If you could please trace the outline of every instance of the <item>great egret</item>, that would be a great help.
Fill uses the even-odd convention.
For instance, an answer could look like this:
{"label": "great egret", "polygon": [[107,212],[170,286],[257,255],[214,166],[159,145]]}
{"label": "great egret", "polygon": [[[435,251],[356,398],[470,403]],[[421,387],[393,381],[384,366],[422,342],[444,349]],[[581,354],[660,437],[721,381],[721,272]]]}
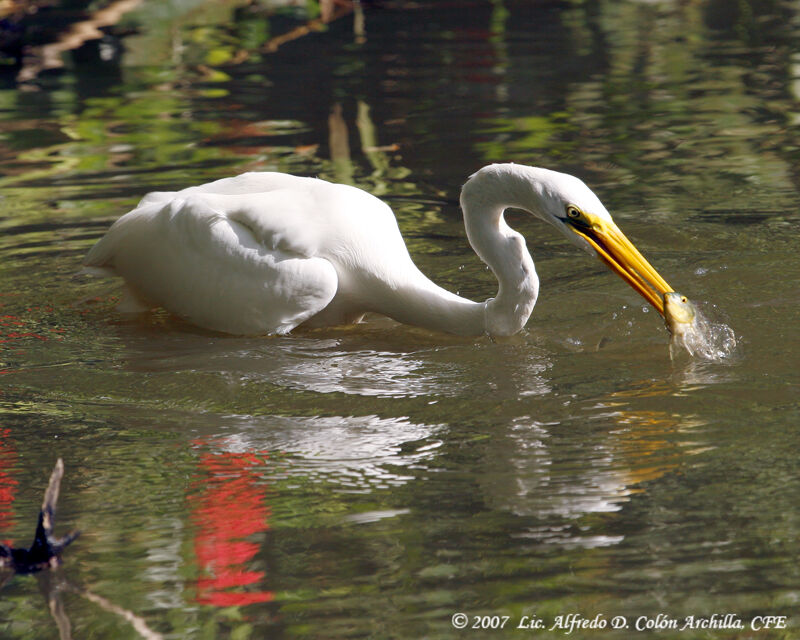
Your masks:
{"label": "great egret", "polygon": [[509,206],[527,211],[556,227],[577,246],[596,255],[663,315],[663,293],[673,290],[620,231],[596,195],[578,178],[550,170],[514,164],[493,164],[478,171],[463,185],[461,200],[467,236],[478,256],[491,268],[500,283],[497,296],[477,303],[444,290],[421,273],[411,259],[389,206],[358,188],[279,173],[248,173],[175,192],[157,192],[146,195],[135,209],[120,218],[88,253],[85,266],[120,275],[129,286],[134,308],[145,309],[157,304],[199,326],[233,334],[284,334],[299,326],[329,326],[358,321],[366,312],[376,312],[405,323],[456,334],[508,336],[524,328],[538,298],[539,280],[523,237],[506,224],[503,213]]}

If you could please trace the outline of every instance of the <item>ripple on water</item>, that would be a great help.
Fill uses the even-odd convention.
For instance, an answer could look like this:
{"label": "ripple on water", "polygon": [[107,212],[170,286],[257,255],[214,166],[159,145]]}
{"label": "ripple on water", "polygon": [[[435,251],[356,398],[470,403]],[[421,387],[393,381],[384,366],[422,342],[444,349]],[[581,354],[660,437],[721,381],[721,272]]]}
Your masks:
{"label": "ripple on water", "polygon": [[226,426],[235,428],[235,432],[216,439],[214,447],[226,451],[242,451],[263,450],[273,452],[287,463],[275,471],[273,479],[297,477],[312,482],[326,482],[351,490],[366,491],[403,485],[413,479],[412,469],[418,469],[433,457],[441,442],[436,436],[441,426],[414,423],[404,418],[385,418],[371,415],[367,416],[292,417],[278,416],[225,416]]}

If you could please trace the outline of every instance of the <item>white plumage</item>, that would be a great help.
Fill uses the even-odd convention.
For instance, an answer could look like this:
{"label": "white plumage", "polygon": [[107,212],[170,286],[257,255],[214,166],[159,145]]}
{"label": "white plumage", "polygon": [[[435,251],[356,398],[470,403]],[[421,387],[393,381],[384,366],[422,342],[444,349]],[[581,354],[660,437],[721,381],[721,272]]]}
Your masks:
{"label": "white plumage", "polygon": [[[422,274],[412,262],[390,207],[359,188],[277,173],[249,173],[174,192],[157,192],[146,195],[135,209],[120,218],[86,256],[85,266],[123,277],[139,309],[159,305],[197,325],[232,334],[287,333],[299,325],[318,326],[357,322],[366,312],[378,312],[403,322],[451,333],[509,335],[524,327],[538,296],[538,278],[523,238],[506,225],[502,212],[509,206],[525,209],[556,226],[582,249],[597,250],[586,235],[586,221],[616,228],[604,207],[592,192],[577,178],[548,170],[508,164],[487,166],[470,179],[461,193],[468,238],[480,257],[491,267],[500,282],[497,296],[478,304],[441,289]],[[582,221],[568,217],[572,207],[588,217]]]}

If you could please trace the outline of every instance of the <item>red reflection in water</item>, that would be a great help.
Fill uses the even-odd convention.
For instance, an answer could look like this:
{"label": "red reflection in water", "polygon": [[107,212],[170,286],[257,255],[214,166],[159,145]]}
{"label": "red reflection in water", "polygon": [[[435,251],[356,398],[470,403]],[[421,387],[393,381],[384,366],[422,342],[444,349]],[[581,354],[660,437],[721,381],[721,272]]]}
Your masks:
{"label": "red reflection in water", "polygon": [[262,460],[252,452],[203,453],[198,463],[202,472],[193,486],[200,491],[188,499],[192,509],[192,519],[197,531],[194,542],[195,552],[203,577],[198,579],[196,601],[202,604],[225,607],[271,601],[274,597],[272,591],[244,591],[243,587],[261,582],[265,575],[263,571],[248,570],[246,564],[258,553],[259,545],[246,539],[251,535],[268,530],[269,507],[264,502],[263,484],[259,484],[257,468],[263,464]]}
{"label": "red reflection in water", "polygon": [[[11,433],[10,429],[0,427],[0,535],[13,525],[13,513],[11,508],[14,498],[14,493],[18,482],[12,475],[17,455],[10,437]],[[0,540],[0,541],[10,545],[11,540]]]}

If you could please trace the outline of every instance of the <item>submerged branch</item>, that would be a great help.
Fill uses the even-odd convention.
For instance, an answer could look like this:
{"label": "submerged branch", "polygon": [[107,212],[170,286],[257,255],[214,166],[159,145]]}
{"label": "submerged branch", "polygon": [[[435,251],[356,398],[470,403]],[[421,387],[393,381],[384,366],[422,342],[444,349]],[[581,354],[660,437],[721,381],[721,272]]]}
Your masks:
{"label": "submerged branch", "polygon": [[121,617],[131,624],[141,637],[147,640],[162,640],[163,636],[159,633],[150,629],[144,619],[129,610],[125,609],[105,598],[87,590],[73,585],[68,585],[69,589],[96,604],[106,611],[113,613]]}
{"label": "submerged branch", "polygon": [[56,463],[50,478],[44,497],[33,542],[29,549],[19,548],[12,548],[0,543],[0,568],[10,568],[17,573],[33,573],[43,569],[56,567],[60,562],[60,555],[64,548],[79,536],[79,532],[74,532],[60,539],[54,538],[53,529],[55,521],[56,505],[60,490],[60,484],[64,471],[63,461],[60,457]]}

